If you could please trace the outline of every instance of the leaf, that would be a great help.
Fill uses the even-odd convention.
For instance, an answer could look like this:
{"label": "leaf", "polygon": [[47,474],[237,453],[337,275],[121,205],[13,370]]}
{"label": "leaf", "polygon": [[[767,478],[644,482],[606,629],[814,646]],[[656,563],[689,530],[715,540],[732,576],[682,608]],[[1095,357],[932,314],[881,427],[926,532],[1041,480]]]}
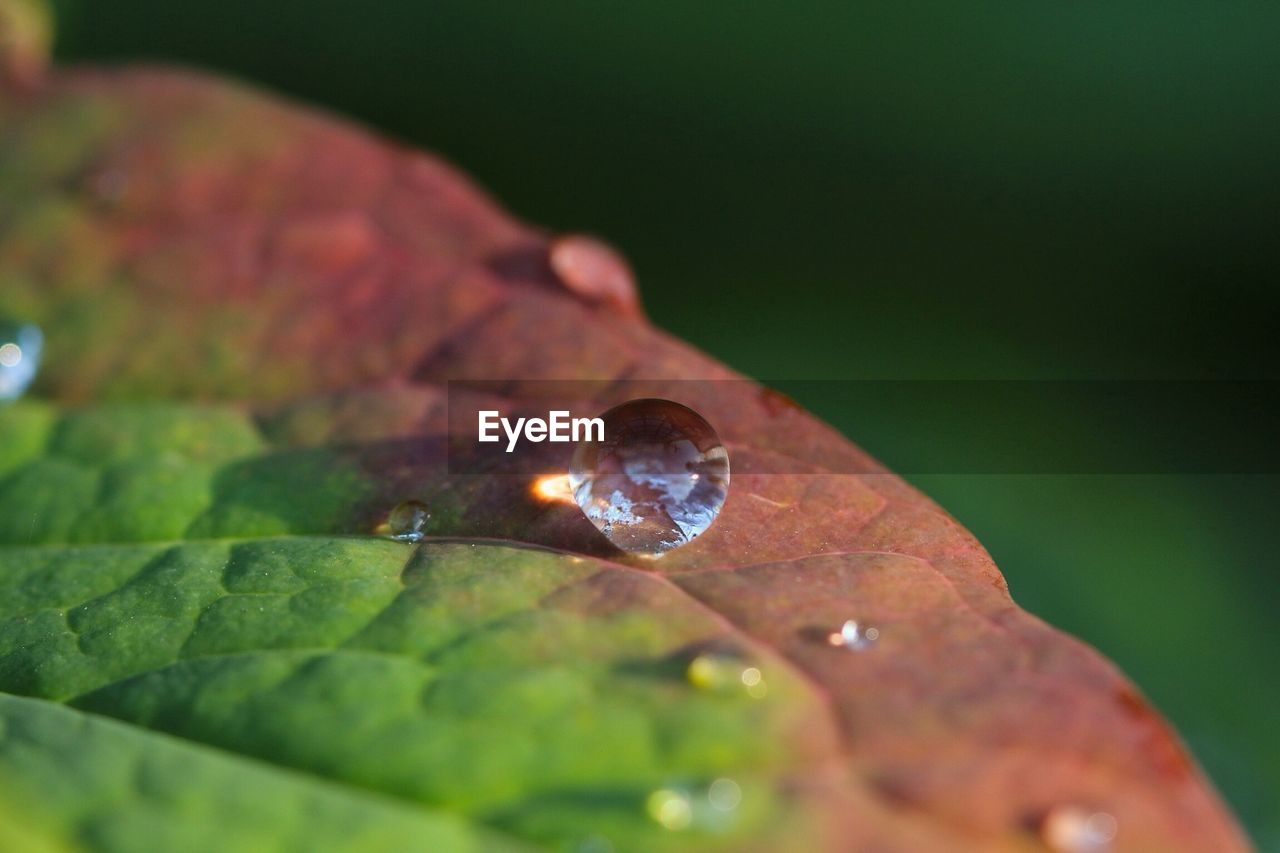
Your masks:
{"label": "leaf", "polygon": [[3,727],[0,773],[4,776],[1,839],[9,850],[142,849],[213,851],[232,849],[315,849],[341,837],[343,846],[362,850],[482,850],[519,849],[500,838],[477,831],[454,816],[435,813],[352,788],[287,771],[38,700],[0,695],[0,723]]}
{"label": "leaf", "polygon": [[[515,222],[445,165],[336,121],[186,72],[88,69],[56,72],[39,92],[0,98],[0,278],[5,310],[45,327],[46,363],[32,399],[0,409],[0,691],[33,699],[0,698],[0,813],[22,815],[21,833],[44,844],[108,849],[215,842],[218,849],[373,845],[402,849],[408,838],[439,850],[506,842],[621,849],[1003,849],[1093,843],[1063,815],[1112,814],[1124,849],[1243,849],[1247,842],[1173,734],[1125,679],[1093,651],[1018,610],[984,549],[944,512],[796,406],[654,330],[636,310],[622,262],[577,240],[573,265],[553,264],[548,236]],[[453,473],[447,463],[448,388],[515,407],[542,401],[546,380],[606,380],[599,387],[683,395],[722,432],[734,461],[734,484],[720,520],[700,539],[654,563],[613,552],[574,506],[538,500],[527,476]],[[418,547],[370,536],[398,501],[424,499],[434,511],[432,537]],[[851,617],[879,628],[880,640],[864,653],[833,647],[825,636]],[[741,793],[734,809],[710,791]]]}

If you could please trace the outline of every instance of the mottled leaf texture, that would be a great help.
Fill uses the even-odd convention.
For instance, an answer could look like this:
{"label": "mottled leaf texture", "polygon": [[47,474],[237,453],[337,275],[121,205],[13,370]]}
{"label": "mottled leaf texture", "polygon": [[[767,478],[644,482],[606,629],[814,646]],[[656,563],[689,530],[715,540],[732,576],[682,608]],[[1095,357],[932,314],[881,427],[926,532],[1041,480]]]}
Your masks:
{"label": "mottled leaf texture", "polygon": [[[1248,843],[1174,735],[1123,676],[1095,652],[1019,610],[983,548],[947,514],[785,398],[744,381],[681,383],[739,377],[650,326],[638,309],[625,261],[588,237],[557,241],[512,219],[450,167],[335,119],[196,74],[166,70],[65,70],[0,94],[0,307],[45,329],[44,370],[28,398],[0,409],[0,739],[0,847],[18,850],[903,850],[1238,850]],[[546,380],[604,380],[582,405],[599,412],[621,396],[669,396],[693,406],[719,429],[734,462],[732,490],[719,520],[702,538],[656,562],[616,553],[572,504],[538,496],[527,475],[458,472],[447,464],[447,380],[491,396],[505,408],[536,408]],[[373,535],[391,509],[408,498],[431,507],[430,537],[416,545]],[[879,632],[873,644],[838,646],[828,636],[850,618]]]}

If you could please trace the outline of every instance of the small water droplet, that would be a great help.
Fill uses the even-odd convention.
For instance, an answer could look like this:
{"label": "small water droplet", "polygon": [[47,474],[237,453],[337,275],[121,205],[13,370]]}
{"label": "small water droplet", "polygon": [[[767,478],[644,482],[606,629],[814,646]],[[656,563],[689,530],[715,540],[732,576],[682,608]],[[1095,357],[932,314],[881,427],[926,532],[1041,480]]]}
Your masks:
{"label": "small water droplet", "polygon": [[634,277],[625,259],[613,248],[599,239],[581,234],[570,234],[556,238],[549,247],[549,263],[556,276],[565,287],[586,301],[609,306],[628,314],[639,314],[639,304]]}
{"label": "small water droplet", "polygon": [[419,542],[426,536],[426,527],[430,519],[430,513],[426,505],[418,501],[412,500],[401,503],[392,510],[387,520],[387,527],[391,538],[399,541],[412,542]]}
{"label": "small water droplet", "polygon": [[838,632],[831,633],[828,637],[828,642],[833,646],[855,650],[860,650],[868,648],[879,639],[880,634],[879,629],[872,627],[863,629],[856,620],[847,620]]}
{"label": "small water droplet", "polygon": [[763,698],[767,693],[767,686],[759,669],[755,667],[748,667],[741,672],[740,679],[750,697],[754,698]]}
{"label": "small water droplet", "polygon": [[697,656],[689,663],[686,674],[689,681],[693,686],[704,689],[715,689],[723,686],[728,680],[727,662],[718,656],[705,654]]}
{"label": "small water droplet", "polygon": [[722,777],[713,781],[708,789],[708,799],[713,808],[725,812],[735,810],[740,803],[742,798],[741,788],[734,780]]}
{"label": "small water droplet", "polygon": [[652,819],[667,830],[676,831],[686,829],[692,821],[693,813],[692,804],[689,797],[685,792],[667,788],[663,788],[652,792],[646,800],[646,810]]}
{"label": "small water droplet", "polygon": [[791,397],[779,391],[769,388],[760,388],[760,398],[766,410],[771,416],[776,417],[786,413],[791,413],[803,411],[801,406]]}
{"label": "small water droplet", "polygon": [[713,428],[692,409],[666,399],[639,399],[617,406],[604,413],[604,440],[580,442],[571,462],[570,479],[574,499],[593,524],[619,549],[643,555],[660,555],[688,543],[710,527],[727,498],[730,474],[727,451]]}
{"label": "small water droplet", "polygon": [[1118,823],[1114,817],[1106,812],[1092,811],[1076,806],[1060,806],[1052,810],[1045,818],[1041,828],[1042,837],[1048,846],[1059,853],[1100,853],[1109,849],[1118,831]]}
{"label": "small water droplet", "polygon": [[686,672],[687,680],[695,687],[705,690],[724,692],[744,691],[752,698],[763,698],[767,693],[767,685],[760,669],[754,666],[744,666],[741,660],[729,655],[712,653],[704,653],[696,656],[690,663]]}
{"label": "small water droplet", "polygon": [[33,324],[23,324],[0,321],[0,401],[16,399],[24,394],[37,375],[43,348],[43,336],[39,328]]}

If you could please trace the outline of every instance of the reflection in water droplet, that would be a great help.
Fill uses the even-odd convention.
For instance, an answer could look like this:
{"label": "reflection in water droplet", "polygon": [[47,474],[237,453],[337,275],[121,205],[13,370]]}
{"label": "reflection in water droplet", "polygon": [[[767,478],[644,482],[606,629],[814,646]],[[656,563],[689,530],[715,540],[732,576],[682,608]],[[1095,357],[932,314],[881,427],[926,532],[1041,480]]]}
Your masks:
{"label": "reflection in water droplet", "polygon": [[833,646],[856,650],[860,650],[868,648],[879,639],[880,631],[873,627],[862,629],[856,620],[847,620],[841,627],[840,631],[831,633],[828,637],[828,642]]}
{"label": "reflection in water droplet", "polygon": [[646,808],[650,817],[666,829],[674,831],[685,829],[690,825],[693,815],[692,805],[688,796],[684,792],[666,788],[653,791],[646,800]]}
{"label": "reflection in water droplet", "polygon": [[34,380],[38,371],[43,347],[43,336],[39,328],[32,324],[17,324],[0,321],[0,401],[16,399],[23,394]]}
{"label": "reflection in water droplet", "polygon": [[560,502],[573,503],[574,499],[568,475],[561,474],[559,475],[548,475],[537,478],[533,483],[531,487],[532,492],[539,500],[547,502]]}
{"label": "reflection in water droplet", "polygon": [[1042,837],[1048,846],[1059,853],[1100,853],[1109,849],[1118,831],[1118,823],[1113,816],[1105,812],[1094,812],[1075,806],[1060,806],[1052,810],[1046,817],[1041,828]]}
{"label": "reflection in water droplet", "polygon": [[742,795],[741,788],[734,780],[727,778],[718,778],[712,782],[708,789],[708,799],[713,808],[722,811],[731,811],[737,807],[741,801]]}
{"label": "reflection in water droplet", "polygon": [[426,505],[418,501],[405,501],[393,509],[387,520],[387,525],[391,538],[401,541],[410,542],[418,542],[426,536],[426,526],[430,519],[430,513]]}
{"label": "reflection in water droplet", "polygon": [[570,482],[575,500],[594,525],[619,549],[640,554],[659,555],[686,544],[709,528],[725,502],[729,483],[729,456],[715,431],[700,415],[685,406],[667,400],[643,399],[622,404],[604,413],[604,441],[584,441],[577,446],[571,463]]}

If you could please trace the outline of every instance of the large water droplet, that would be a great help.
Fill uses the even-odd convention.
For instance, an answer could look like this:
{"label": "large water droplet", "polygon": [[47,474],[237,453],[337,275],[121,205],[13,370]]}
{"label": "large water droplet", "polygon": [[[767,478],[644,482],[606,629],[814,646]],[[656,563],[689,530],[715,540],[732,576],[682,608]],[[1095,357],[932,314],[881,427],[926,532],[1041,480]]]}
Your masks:
{"label": "large water droplet", "polygon": [[620,405],[603,413],[604,440],[579,443],[571,462],[570,483],[574,498],[589,519],[619,550],[657,556],[687,543],[708,529],[726,500],[730,476],[727,452],[715,431],[699,414],[680,404],[662,399],[640,399]]}
{"label": "large water droplet", "polygon": [[411,500],[401,503],[392,510],[387,520],[387,526],[390,537],[399,541],[412,542],[422,541],[426,534],[426,528],[430,518],[430,513],[426,505],[418,501]]}
{"label": "large water droplet", "polygon": [[0,401],[16,399],[24,393],[35,378],[39,367],[44,338],[38,327],[33,324],[22,324],[0,321]]}

